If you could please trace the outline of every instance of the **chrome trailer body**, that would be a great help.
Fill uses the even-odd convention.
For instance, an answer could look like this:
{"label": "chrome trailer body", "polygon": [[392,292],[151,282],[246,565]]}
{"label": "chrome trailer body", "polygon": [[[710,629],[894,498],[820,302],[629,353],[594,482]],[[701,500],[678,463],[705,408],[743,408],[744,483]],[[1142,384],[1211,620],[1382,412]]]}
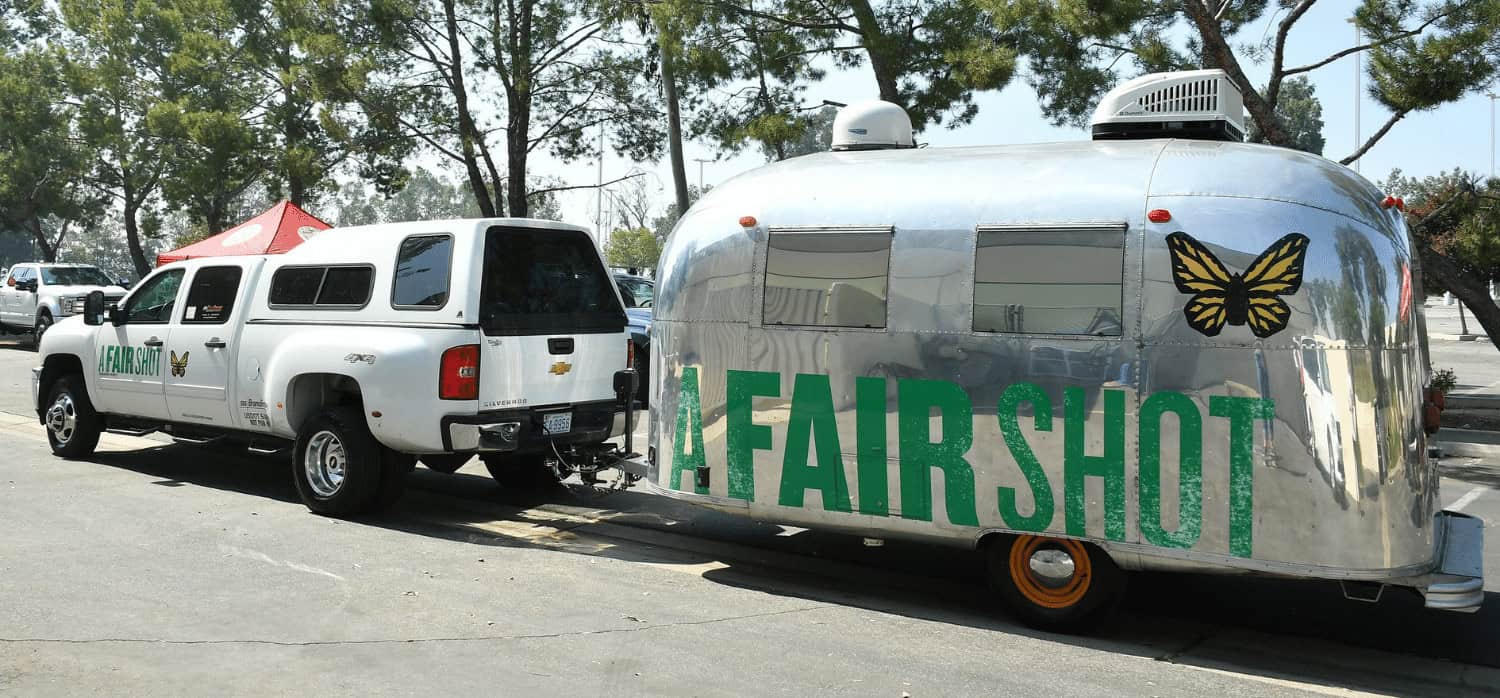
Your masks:
{"label": "chrome trailer body", "polygon": [[[700,200],[677,225],[660,259],[652,343],[649,485],[670,496],[772,522],[970,546],[999,531],[1094,541],[1123,568],[1256,573],[1404,585],[1423,591],[1430,606],[1472,611],[1482,600],[1479,520],[1437,510],[1437,467],[1427,456],[1421,416],[1426,378],[1420,295],[1412,292],[1410,239],[1399,214],[1367,180],[1329,160],[1285,149],[1227,142],[1151,140],[824,153],[777,163],[734,178]],[[1180,232],[1192,237],[1232,274],[1242,274],[1292,232],[1307,237],[1300,286],[1279,296],[1289,311],[1281,329],[1260,337],[1242,320],[1209,333],[1190,324],[1193,296],[1178,285],[1168,235]],[[888,242],[883,321],[866,297],[839,327],[811,326],[836,314],[838,291],[787,290],[796,259],[838,269],[789,242],[821,235]],[[1088,327],[1064,317],[1091,303],[1100,307]],[[1094,271],[1116,265],[1118,277],[1086,289]],[[851,247],[850,269],[872,262]],[[1117,280],[1119,303],[1105,302]]]}

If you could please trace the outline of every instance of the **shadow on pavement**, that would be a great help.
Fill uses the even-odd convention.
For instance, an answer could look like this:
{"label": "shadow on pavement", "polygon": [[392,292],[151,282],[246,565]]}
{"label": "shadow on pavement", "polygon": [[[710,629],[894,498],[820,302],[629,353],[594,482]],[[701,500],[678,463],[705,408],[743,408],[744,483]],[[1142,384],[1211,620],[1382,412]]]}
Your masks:
{"label": "shadow on pavement", "polygon": [[[466,473],[443,475],[419,467],[411,474],[407,496],[392,511],[363,519],[359,523],[413,534],[479,545],[543,548],[560,552],[682,568],[719,584],[932,621],[1041,638],[1090,648],[1189,664],[1198,662],[1198,648],[1228,627],[1490,667],[1500,667],[1500,594],[1490,593],[1478,614],[1427,611],[1416,593],[1388,587],[1380,604],[1344,600],[1337,583],[1185,574],[1134,574],[1120,611],[1088,638],[1053,635],[1024,628],[998,608],[983,581],[978,556],[974,551],[896,541],[866,549],[860,537],[764,524],[639,492],[600,495],[565,487],[525,491],[505,490],[488,478]],[[163,479],[158,484],[184,483],[299,504],[285,457],[264,457],[185,445],[168,445],[138,451],[98,453],[93,461]],[[1300,681],[1350,688],[1381,689],[1382,676],[1350,669],[1331,676],[1288,676]],[[1233,665],[1250,673],[1286,673],[1284,661],[1235,650]]]}

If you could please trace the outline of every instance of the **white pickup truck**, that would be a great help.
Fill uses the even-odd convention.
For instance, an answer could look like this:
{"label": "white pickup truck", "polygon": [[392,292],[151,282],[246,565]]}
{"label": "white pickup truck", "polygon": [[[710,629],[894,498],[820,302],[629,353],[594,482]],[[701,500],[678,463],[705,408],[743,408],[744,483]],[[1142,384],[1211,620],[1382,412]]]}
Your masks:
{"label": "white pickup truck", "polygon": [[231,440],[268,452],[291,447],[297,491],[312,511],[341,517],[371,511],[395,501],[417,457],[433,469],[450,472],[477,453],[498,480],[518,482],[563,469],[590,474],[616,458],[606,440],[627,433],[624,407],[635,386],[622,303],[595,245],[584,228],[522,218],[408,223],[331,230],[282,255],[193,259],[160,267],[119,303],[106,307],[101,293],[91,294],[82,315],[59,322],[44,337],[32,385],[38,411],[55,455],[86,458],[106,430],[137,434],[161,430],[182,441]]}
{"label": "white pickup truck", "polygon": [[52,263],[25,263],[15,265],[0,276],[4,278],[4,285],[0,287],[0,328],[19,333],[32,332],[38,343],[47,330],[58,320],[81,311],[84,297],[94,290],[102,291],[107,303],[118,301],[125,293],[125,288],[96,267],[88,265]]}

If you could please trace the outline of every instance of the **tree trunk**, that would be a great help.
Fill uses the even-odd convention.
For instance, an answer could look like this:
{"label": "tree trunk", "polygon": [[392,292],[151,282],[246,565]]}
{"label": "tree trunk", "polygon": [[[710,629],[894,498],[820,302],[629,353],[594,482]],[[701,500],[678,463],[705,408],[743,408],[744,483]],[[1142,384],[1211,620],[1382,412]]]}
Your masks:
{"label": "tree trunk", "polygon": [[682,136],[680,120],[680,107],[676,84],[672,53],[664,39],[661,43],[661,68],[664,96],[667,108],[670,152],[670,156],[677,211],[679,215],[686,212],[690,204],[684,164]]}
{"label": "tree trunk", "polygon": [[139,278],[148,275],[152,267],[146,256],[142,244],[137,219],[140,203],[136,201],[133,189],[128,180],[125,176],[123,215],[127,246],[134,267]]}
{"label": "tree trunk", "polygon": [[1187,14],[1198,30],[1202,43],[1203,61],[1206,67],[1211,65],[1224,70],[1241,91],[1245,108],[1260,127],[1265,142],[1284,147],[1294,147],[1293,143],[1275,111],[1275,104],[1264,99],[1243,71],[1222,33],[1219,21],[1204,4],[1195,0],[1189,0],[1182,4]]}
{"label": "tree trunk", "polygon": [[[866,0],[854,0],[849,3],[856,18],[864,46],[870,59],[871,67],[875,75],[881,100],[896,104],[904,109],[908,108],[900,96],[898,86],[899,69],[891,53],[894,47],[894,42],[883,34],[871,4]],[[914,127],[920,129],[922,125],[914,115]]]}
{"label": "tree trunk", "polygon": [[[301,125],[299,111],[294,86],[284,78],[282,86],[283,136],[285,138],[283,159],[287,181],[287,196],[291,203],[300,207],[304,206],[307,198],[307,182],[297,163],[287,159],[287,155],[294,152],[305,143],[306,137]],[[292,60],[289,43],[284,43],[280,57],[280,69],[283,76],[289,74]]]}
{"label": "tree trunk", "polygon": [[1470,310],[1493,344],[1500,349],[1500,307],[1488,296],[1487,279],[1473,277],[1464,273],[1458,263],[1446,256],[1430,250],[1424,250],[1422,258],[1422,264],[1425,272],[1434,276]]}
{"label": "tree trunk", "polygon": [[528,187],[526,182],[530,115],[530,96],[517,95],[508,101],[509,107],[507,141],[507,160],[508,180],[506,193],[510,216],[523,218],[529,215],[529,207],[527,196]]}
{"label": "tree trunk", "polygon": [[455,6],[455,0],[444,0],[445,28],[449,46],[450,73],[448,77],[454,96],[459,125],[459,134],[462,154],[470,188],[484,217],[496,217],[495,200],[491,197],[476,157],[475,137],[477,133],[468,106],[460,48]]}
{"label": "tree trunk", "polygon": [[28,222],[42,257],[41,262],[57,262],[57,247],[52,244],[45,232],[40,217],[33,213],[29,216]]}

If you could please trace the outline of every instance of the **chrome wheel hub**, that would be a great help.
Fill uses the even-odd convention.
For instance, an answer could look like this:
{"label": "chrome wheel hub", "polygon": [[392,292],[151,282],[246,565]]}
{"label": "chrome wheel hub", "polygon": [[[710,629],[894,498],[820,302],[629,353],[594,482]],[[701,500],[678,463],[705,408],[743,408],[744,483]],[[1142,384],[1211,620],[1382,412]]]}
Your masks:
{"label": "chrome wheel hub", "polygon": [[308,483],[317,497],[326,498],[336,495],[344,482],[347,462],[347,457],[341,442],[335,434],[329,431],[320,431],[311,438],[303,458],[303,464]]}
{"label": "chrome wheel hub", "polygon": [[1038,582],[1051,587],[1061,587],[1067,584],[1075,574],[1075,562],[1070,554],[1064,550],[1053,548],[1044,548],[1036,551],[1032,554],[1029,563],[1031,571]]}
{"label": "chrome wheel hub", "polygon": [[59,444],[65,444],[69,442],[75,433],[77,425],[77,413],[76,406],[70,394],[62,393],[55,401],[46,413],[46,419],[47,427]]}

